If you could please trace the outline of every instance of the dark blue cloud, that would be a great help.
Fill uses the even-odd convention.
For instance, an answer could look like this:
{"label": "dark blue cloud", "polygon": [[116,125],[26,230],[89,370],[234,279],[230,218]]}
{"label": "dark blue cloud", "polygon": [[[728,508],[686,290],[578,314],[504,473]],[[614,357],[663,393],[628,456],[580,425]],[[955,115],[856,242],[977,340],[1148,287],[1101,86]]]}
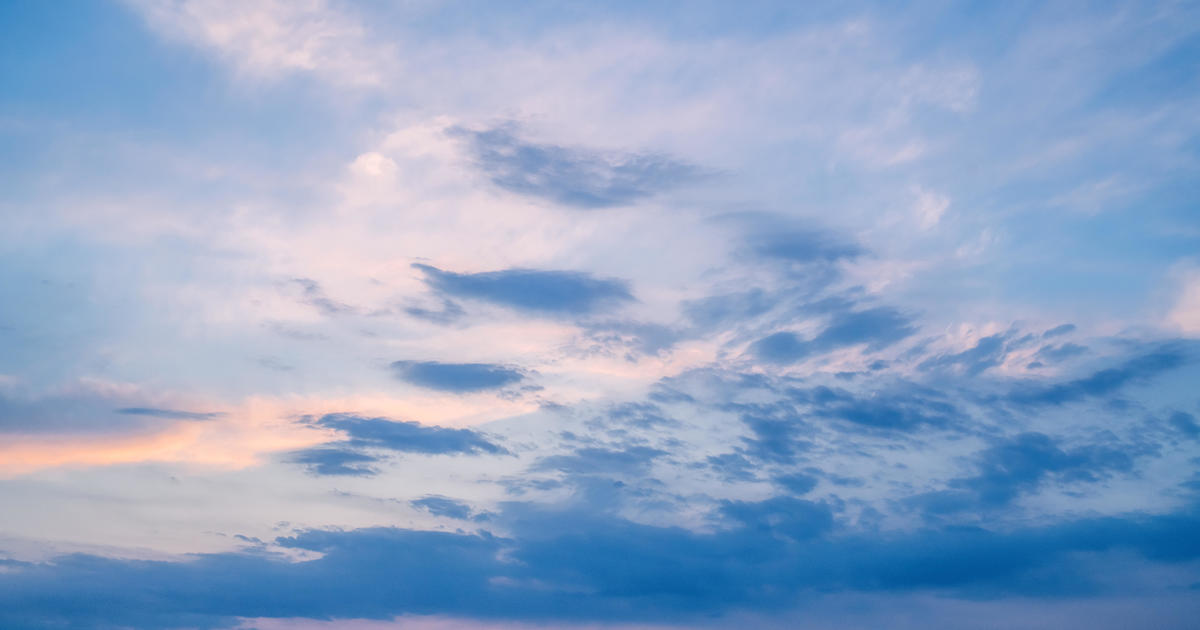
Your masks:
{"label": "dark blue cloud", "polygon": [[1064,343],[1056,346],[1048,345],[1040,348],[1036,354],[1036,358],[1044,362],[1055,364],[1084,354],[1088,351],[1087,347],[1078,344],[1070,343]]}
{"label": "dark blue cloud", "polygon": [[354,312],[353,308],[345,304],[333,300],[328,297],[319,283],[309,278],[295,278],[290,281],[301,289],[301,301],[313,307],[324,315],[331,316]]}
{"label": "dark blue cloud", "polygon": [[1172,414],[1168,420],[1172,427],[1173,427],[1187,437],[1194,438],[1200,437],[1200,424],[1197,423],[1195,416],[1189,413],[1181,411],[1177,411]]}
{"label": "dark blue cloud", "polygon": [[118,409],[115,412],[122,414],[140,416],[145,416],[168,419],[185,420],[209,420],[225,416],[224,412],[198,412],[170,409],[147,407],[127,407]]}
{"label": "dark blue cloud", "polygon": [[430,454],[507,454],[506,450],[490,440],[483,434],[474,430],[422,425],[416,422],[391,420],[386,418],[369,418],[346,414],[329,414],[315,420],[308,419],[315,424],[343,432],[348,438],[344,444],[357,448],[376,448],[402,452]]}
{"label": "dark blue cloud", "polygon": [[1086,377],[1051,385],[1042,385],[1030,382],[1015,388],[1006,398],[1011,402],[1027,406],[1050,405],[1060,405],[1088,398],[1112,395],[1127,385],[1143,382],[1168,371],[1182,367],[1195,358],[1195,344],[1179,342],[1160,346],[1126,361],[1119,366],[1098,371]]}
{"label": "dark blue cloud", "polygon": [[110,393],[82,389],[38,397],[23,397],[0,395],[0,433],[64,433],[93,434],[129,432],[148,429],[165,421],[204,421],[223,417],[223,412],[204,412],[143,406],[139,404],[143,401]]}
{"label": "dark blue cloud", "polygon": [[1069,324],[1063,324],[1048,330],[1042,333],[1042,338],[1049,338],[1059,336],[1073,332],[1077,327],[1073,324],[1067,323]]}
{"label": "dark blue cloud", "polygon": [[741,452],[759,461],[782,463],[793,463],[800,454],[811,448],[811,442],[804,438],[812,433],[811,429],[793,410],[783,409],[778,411],[765,413],[754,411],[740,414],[740,418],[751,431],[754,437],[742,438],[745,445]]}
{"label": "dark blue cloud", "polygon": [[834,262],[841,259],[853,259],[863,255],[865,251],[857,244],[833,233],[814,229],[785,229],[759,231],[751,239],[752,251],[759,256],[790,262],[803,263]]}
{"label": "dark blue cloud", "polygon": [[424,264],[413,264],[425,274],[425,281],[433,289],[448,296],[486,301],[520,310],[550,315],[586,315],[606,311],[633,300],[627,284],[621,280],[597,278],[584,272],[523,269],[510,269],[497,271],[463,274],[446,271]]}
{"label": "dark blue cloud", "polygon": [[801,359],[811,354],[812,350],[809,342],[804,340],[794,333],[788,332],[778,332],[760,339],[751,346],[751,350],[759,359],[777,363],[790,363]]}
{"label": "dark blue cloud", "polygon": [[639,429],[649,429],[657,427],[674,427],[680,425],[677,421],[665,415],[661,407],[652,403],[623,403],[614,406],[608,410],[607,417],[612,421],[623,426],[633,427]]}
{"label": "dark blue cloud", "polygon": [[683,312],[694,325],[702,329],[708,329],[731,323],[739,323],[747,319],[754,318],[767,312],[777,305],[779,299],[769,295],[761,289],[753,289],[748,291],[718,295],[682,302],[681,307]]}
{"label": "dark blue cloud", "polygon": [[413,317],[440,324],[446,324],[451,323],[460,319],[465,315],[465,311],[456,303],[450,300],[443,299],[440,309],[432,309],[416,306],[408,307],[404,309],[407,314]]}
{"label": "dark blue cloud", "polygon": [[569,454],[548,456],[541,459],[532,468],[538,471],[559,471],[574,475],[607,474],[629,476],[645,475],[655,458],[668,454],[664,451],[644,446],[633,446],[619,449],[592,447],[579,449]]}
{"label": "dark blue cloud", "polygon": [[434,515],[463,520],[470,518],[473,512],[470,506],[462,502],[445,497],[430,495],[409,502],[414,507],[425,510]]}
{"label": "dark blue cloud", "polygon": [[609,516],[517,504],[507,505],[502,517],[512,533],[503,539],[486,533],[452,533],[380,528],[345,531],[310,531],[274,540],[275,546],[320,553],[319,558],[298,563],[262,550],[194,555],[186,561],[126,560],[78,554],[58,557],[51,563],[10,566],[0,573],[0,626],[16,630],[36,628],[131,628],[225,627],[237,624],[239,617],[388,619],[401,614],[446,614],[463,617],[559,621],[668,620],[693,623],[732,610],[780,611],[795,606],[802,591],[903,593],[934,590],[942,597],[991,598],[1017,595],[1070,596],[1164,586],[1139,580],[1142,570],[1196,560],[1200,555],[1200,518],[1189,512],[1149,517],[1095,518],[1004,531],[957,527],[889,533],[839,532],[828,505],[789,498],[776,498],[758,502],[726,502],[717,507],[726,527],[712,533],[640,524]]}
{"label": "dark blue cloud", "polygon": [[526,376],[520,370],[496,364],[472,363],[457,364],[428,361],[395,361],[390,366],[396,376],[406,382],[422,387],[444,391],[465,393],[497,389],[520,382]]}
{"label": "dark blue cloud", "polygon": [[817,485],[819,480],[814,476],[802,473],[794,473],[776,476],[773,481],[794,495],[804,495],[813,490]]}
{"label": "dark blue cloud", "polygon": [[671,327],[659,324],[628,321],[605,321],[586,324],[584,327],[592,341],[613,354],[623,353],[626,359],[633,360],[642,355],[655,356],[670,348],[685,336],[682,332]]}
{"label": "dark blue cloud", "polygon": [[737,453],[725,453],[707,457],[706,461],[710,468],[724,480],[729,482],[752,481],[757,479],[758,466],[744,455]]}
{"label": "dark blue cloud", "polygon": [[903,384],[885,389],[881,388],[863,395],[859,395],[846,390],[820,386],[808,389],[794,388],[788,392],[796,403],[809,405],[814,416],[848,422],[858,426],[876,429],[909,431],[922,427],[946,428],[962,422],[966,418],[957,407],[934,390],[910,384]]}
{"label": "dark blue cloud", "polygon": [[287,461],[305,465],[310,473],[318,475],[337,476],[356,476],[369,477],[377,473],[378,469],[365,464],[381,461],[378,457],[372,456],[354,449],[326,446],[302,450],[292,453]]}
{"label": "dark blue cloud", "polygon": [[806,540],[818,537],[831,531],[833,527],[833,515],[828,505],[789,497],[777,497],[759,502],[723,501],[720,510],[722,515],[737,522],[747,528],[763,534],[778,535],[794,540]]}
{"label": "dark blue cloud", "polygon": [[370,464],[384,461],[379,452],[385,451],[434,455],[508,454],[507,450],[494,443],[486,436],[476,431],[423,425],[415,422],[395,421],[385,418],[369,418],[346,414],[329,414],[319,418],[305,417],[304,421],[314,425],[337,430],[343,433],[347,439],[291,453],[286,461],[304,465],[311,474],[373,477],[379,470]]}
{"label": "dark blue cloud", "polygon": [[991,446],[979,455],[977,475],[951,481],[948,485],[953,489],[917,496],[911,502],[932,513],[948,513],[966,510],[995,508],[1006,505],[1022,494],[1031,493],[1052,476],[1062,482],[1096,482],[1116,473],[1127,473],[1132,470],[1134,461],[1130,453],[1119,447],[1091,445],[1066,451],[1052,438],[1044,434],[1031,432],[1018,435]]}
{"label": "dark blue cloud", "polygon": [[541,198],[572,207],[590,209],[628,205],[697,179],[703,174],[697,167],[659,154],[620,154],[526,142],[516,137],[511,128],[499,128],[483,131],[473,131],[457,128],[450,131],[451,135],[467,139],[473,151],[477,166],[495,185],[514,193]]}
{"label": "dark blue cloud", "polygon": [[1003,362],[1008,353],[1008,340],[1010,335],[1006,333],[993,335],[981,338],[972,348],[959,353],[932,357],[922,362],[918,367],[923,370],[956,366],[962,367],[968,375],[976,375]]}
{"label": "dark blue cloud", "polygon": [[791,363],[812,355],[828,352],[838,348],[865,344],[868,351],[877,351],[911,336],[916,330],[910,318],[890,307],[877,307],[858,311],[840,311],[833,315],[828,324],[820,333],[810,340],[804,340],[794,333],[786,332],[776,333],[763,338],[751,345],[751,352],[760,359],[776,363]]}

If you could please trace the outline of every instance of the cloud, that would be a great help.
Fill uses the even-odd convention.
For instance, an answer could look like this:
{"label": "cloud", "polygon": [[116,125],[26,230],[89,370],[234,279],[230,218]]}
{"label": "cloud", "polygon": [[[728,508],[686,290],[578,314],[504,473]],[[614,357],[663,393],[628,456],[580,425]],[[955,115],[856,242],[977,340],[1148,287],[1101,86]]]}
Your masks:
{"label": "cloud", "polygon": [[527,142],[516,138],[512,129],[504,127],[481,131],[474,131],[458,128],[449,131],[452,135],[466,139],[471,147],[477,166],[495,185],[514,193],[541,198],[574,208],[593,209],[629,205],[697,179],[701,176],[701,171],[692,165],[657,154],[607,153],[593,150]]}
{"label": "cloud", "polygon": [[913,191],[915,197],[914,210],[920,227],[924,230],[930,229],[937,225],[950,205],[950,199],[944,195],[932,190],[916,187]]}
{"label": "cloud", "polygon": [[433,289],[448,296],[485,301],[527,312],[550,315],[586,315],[609,310],[633,300],[626,283],[621,280],[596,278],[584,272],[517,269],[463,274],[446,271],[424,264],[413,264],[425,274],[425,281]]}
{"label": "cloud", "polygon": [[146,405],[146,397],[138,394],[125,387],[83,384],[78,386],[38,395],[24,395],[19,392],[0,392],[0,432],[38,434],[65,433],[99,434],[138,431],[166,425],[165,421],[199,421],[219,419],[226,414],[220,412],[203,412],[157,407]]}
{"label": "cloud", "polygon": [[993,509],[1007,505],[1020,495],[1031,492],[1052,475],[1063,482],[1096,482],[1115,473],[1130,472],[1133,467],[1133,459],[1129,453],[1119,448],[1099,446],[1086,446],[1067,451],[1062,449],[1055,440],[1044,434],[1031,432],[1016,435],[990,447],[979,455],[977,475],[950,481],[948,485],[956,489],[919,495],[909,501],[933,513],[946,513],[964,510]]}
{"label": "cloud", "polygon": [[742,439],[745,445],[741,452],[760,462],[790,463],[795,461],[800,453],[807,451],[813,445],[804,437],[813,433],[812,428],[798,415],[788,408],[752,407],[739,415],[740,420],[751,430],[753,437]]}
{"label": "cloud", "polygon": [[831,232],[813,229],[765,229],[753,235],[750,240],[752,251],[760,257],[798,263],[834,262],[844,259],[854,259],[864,254],[865,250],[860,246]]}
{"label": "cloud", "polygon": [[532,468],[537,471],[559,471],[575,475],[609,474],[629,476],[645,475],[655,459],[667,454],[665,451],[643,446],[634,446],[618,449],[591,447],[579,449],[570,454],[549,456],[541,459]]}
{"label": "cloud", "polygon": [[710,296],[681,302],[681,310],[695,326],[705,329],[737,323],[765,314],[778,304],[778,299],[757,288],[744,291]]}
{"label": "cloud", "polygon": [[411,384],[430,389],[460,393],[466,393],[497,389],[520,382],[525,378],[525,374],[519,370],[501,365],[478,363],[443,363],[431,361],[395,361],[390,366],[396,377]]}
{"label": "cloud", "polygon": [[179,420],[208,420],[222,417],[226,414],[222,412],[198,412],[147,407],[128,407],[117,409],[116,412],[121,414]]}
{"label": "cloud", "polygon": [[962,367],[969,376],[977,375],[991,368],[1002,364],[1008,354],[1009,349],[1007,343],[1011,335],[1006,333],[992,335],[979,339],[973,347],[958,353],[948,355],[944,354],[926,359],[918,367],[923,370],[952,367]]}
{"label": "cloud", "polygon": [[371,44],[364,26],[355,16],[333,9],[322,0],[286,1],[272,0],[250,4],[228,0],[130,0],[130,4],[140,12],[152,28],[164,36],[210,50],[245,74],[260,77],[274,77],[293,72],[311,72],[333,82],[345,85],[377,85],[382,79],[381,71],[391,64],[391,52],[387,46]]}
{"label": "cloud", "polygon": [[1172,427],[1173,427],[1185,436],[1193,439],[1200,438],[1200,424],[1197,423],[1195,416],[1189,413],[1181,411],[1175,411],[1168,420]]}
{"label": "cloud", "polygon": [[790,393],[795,401],[811,405],[814,414],[820,417],[848,422],[858,426],[875,429],[909,431],[923,427],[946,428],[965,423],[967,418],[956,406],[936,391],[903,382],[897,387],[886,389],[882,387],[861,395],[846,390],[820,386],[810,389],[794,389]]}
{"label": "cloud", "polygon": [[366,464],[380,461],[378,457],[372,456],[353,449],[330,447],[326,446],[294,452],[287,461],[305,465],[311,474],[320,475],[353,476],[369,477],[376,474],[379,470]]}
{"label": "cloud", "polygon": [[473,430],[421,425],[415,422],[396,421],[385,418],[371,418],[342,413],[324,415],[319,418],[305,417],[302,421],[313,426],[336,430],[344,435],[345,439],[290,453],[285,461],[305,466],[309,473],[316,475],[372,477],[380,473],[379,468],[370,464],[386,461],[381,452],[410,453],[429,455],[459,455],[508,454],[506,450],[481,433]]}
{"label": "cloud", "polygon": [[686,337],[684,332],[666,325],[628,321],[602,321],[585,323],[584,327],[589,339],[605,350],[617,354],[622,354],[632,361],[641,356],[658,356]]}
{"label": "cloud", "polygon": [[1179,330],[1188,335],[1193,336],[1200,335],[1200,270],[1186,268],[1176,274],[1179,278],[1179,294],[1167,316],[1168,322]]}
{"label": "cloud", "polygon": [[460,319],[465,315],[465,311],[456,303],[450,300],[442,299],[441,308],[435,309],[426,308],[418,306],[412,306],[404,309],[407,314],[413,317],[440,324],[448,324],[456,321]]}
{"label": "cloud", "polygon": [[309,278],[294,278],[290,282],[298,286],[302,290],[301,301],[313,307],[325,316],[332,316],[354,312],[353,308],[345,304],[333,300],[328,297],[320,284]]}
{"label": "cloud", "polygon": [[370,418],[346,414],[329,414],[315,420],[308,419],[316,425],[340,431],[347,436],[346,445],[358,448],[376,448],[402,452],[430,454],[505,454],[506,450],[477,431],[424,425],[409,421],[396,421],[385,418]]}
{"label": "cloud", "polygon": [[1077,327],[1073,324],[1068,323],[1057,326],[1042,333],[1042,338],[1050,338],[1067,334],[1073,332]]}
{"label": "cloud", "polygon": [[445,497],[430,495],[409,502],[415,508],[423,509],[436,516],[441,516],[461,520],[465,520],[471,517],[473,512],[470,506],[465,503]]}
{"label": "cloud", "polygon": [[858,311],[845,311],[835,313],[825,328],[812,339],[806,340],[791,332],[779,332],[760,339],[750,346],[751,352],[760,359],[775,363],[791,363],[815,354],[820,354],[844,347],[866,344],[866,351],[874,352],[896,343],[912,335],[917,330],[911,319],[894,308],[886,307],[877,307]]}
{"label": "cloud", "polygon": [[1070,343],[1064,343],[1056,346],[1052,345],[1047,345],[1039,349],[1034,356],[1039,360],[1051,363],[1058,363],[1081,355],[1087,353],[1087,347],[1078,344]]}
{"label": "cloud", "polygon": [[1025,406],[1060,405],[1094,397],[1111,395],[1128,385],[1146,381],[1162,373],[1182,367],[1194,359],[1194,347],[1191,343],[1177,342],[1161,345],[1136,357],[1129,359],[1119,366],[1098,371],[1086,377],[1052,385],[1041,385],[1033,383],[1026,383],[1014,389],[1006,398],[1011,402]]}
{"label": "cloud", "polygon": [[929,528],[906,532],[837,534],[829,505],[791,498],[773,498],[758,502],[726,501],[717,510],[728,527],[709,533],[635,523],[614,517],[567,510],[549,510],[529,504],[508,504],[501,518],[512,525],[511,535],[435,532],[388,528],[307,531],[273,540],[274,547],[320,554],[317,558],[295,563],[278,554],[251,551],[192,555],[183,561],[114,559],[80,554],[56,557],[52,562],[23,564],[0,572],[0,623],[8,628],[61,627],[227,627],[242,617],[386,618],[405,613],[548,621],[653,620],[695,621],[737,609],[787,610],[803,591],[899,593],[936,590],[944,597],[974,599],[1031,594],[1049,598],[1142,587],[1144,571],[1200,558],[1200,545],[1191,534],[1200,528],[1200,520],[1191,512],[1144,517],[1092,518],[1001,531],[982,528]]}
{"label": "cloud", "polygon": [[803,495],[809,493],[817,486],[819,480],[814,476],[801,473],[795,473],[777,476],[772,480],[781,486],[789,492],[796,495]]}
{"label": "cloud", "polygon": [[789,497],[777,497],[759,502],[729,501],[723,502],[720,509],[722,515],[735,521],[745,527],[763,534],[778,535],[797,541],[813,539],[829,532],[833,527],[833,515],[828,505]]}

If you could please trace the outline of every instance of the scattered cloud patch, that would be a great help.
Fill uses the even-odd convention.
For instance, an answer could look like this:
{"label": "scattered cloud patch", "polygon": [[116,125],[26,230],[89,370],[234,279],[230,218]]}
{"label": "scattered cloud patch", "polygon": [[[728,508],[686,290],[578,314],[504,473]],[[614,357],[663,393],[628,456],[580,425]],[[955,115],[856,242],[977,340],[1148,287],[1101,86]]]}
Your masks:
{"label": "scattered cloud patch", "polygon": [[835,313],[826,327],[812,339],[806,340],[791,332],[776,333],[760,339],[751,346],[751,352],[760,359],[774,363],[790,363],[840,348],[865,344],[867,351],[874,352],[903,340],[916,332],[912,319],[892,307],[878,307],[859,311],[845,311]]}
{"label": "scattered cloud patch", "polygon": [[211,420],[225,416],[226,414],[222,412],[198,412],[172,409],[168,409],[148,407],[127,407],[117,409],[116,412],[121,414],[179,420]]}
{"label": "scattered cloud patch", "polygon": [[958,353],[933,357],[922,362],[919,367],[923,370],[940,369],[955,367],[963,369],[967,375],[975,376],[989,369],[1002,364],[1008,355],[1008,341],[1011,335],[1007,333],[992,335],[979,339],[973,347]]}
{"label": "scattered cloud patch", "polygon": [[460,320],[466,313],[459,304],[450,300],[443,299],[440,308],[433,309],[417,306],[406,307],[404,310],[409,316],[439,324],[447,324]]}
{"label": "scattered cloud patch", "polygon": [[833,527],[833,515],[828,505],[821,503],[787,497],[777,497],[759,502],[724,501],[720,509],[722,515],[737,522],[745,527],[767,535],[779,536],[796,541],[813,539],[829,532]]}
{"label": "scattered cloud patch", "polygon": [[446,271],[424,264],[412,265],[424,273],[426,283],[437,292],[453,297],[480,300],[524,311],[549,315],[587,315],[610,310],[633,300],[626,281],[598,278],[584,272],[519,269],[462,274]]}
{"label": "scattered cloud patch", "polygon": [[326,476],[352,476],[369,477],[378,473],[378,468],[367,465],[381,460],[379,458],[354,449],[325,446],[293,452],[287,461],[304,465],[311,474]]}
{"label": "scattered cloud patch", "polygon": [[833,233],[814,229],[784,229],[782,230],[765,230],[752,236],[750,241],[752,251],[760,257],[796,263],[830,263],[845,259],[852,260],[865,254],[865,250],[857,244]]}
{"label": "scattered cloud patch", "polygon": [[500,127],[482,131],[473,131],[457,127],[449,131],[452,136],[466,139],[473,153],[476,165],[496,186],[517,194],[540,198],[574,208],[593,209],[629,205],[702,177],[702,171],[693,165],[660,154],[644,153],[616,153],[530,142],[517,138],[512,127]]}
{"label": "scattered cloud patch", "polygon": [[1042,335],[1042,338],[1052,338],[1070,333],[1076,330],[1076,326],[1074,324],[1066,323],[1055,327],[1045,331]]}
{"label": "scattered cloud patch", "polygon": [[498,389],[521,382],[525,377],[525,373],[517,369],[501,365],[481,363],[444,363],[432,361],[396,361],[389,366],[399,380],[424,388],[457,393],[467,393]]}
{"label": "scattered cloud patch", "polygon": [[1200,438],[1200,425],[1193,414],[1181,411],[1176,411],[1170,417],[1168,421],[1172,427],[1188,438]]}
{"label": "scattered cloud patch", "polygon": [[1116,473],[1127,473],[1133,469],[1133,460],[1130,454],[1118,448],[1094,446],[1065,450],[1052,438],[1042,433],[1021,433],[984,450],[980,455],[977,475],[951,481],[949,485],[952,489],[918,496],[911,500],[933,514],[968,510],[995,509],[1009,504],[1021,494],[1030,493],[1052,476],[1063,482],[1096,482]]}
{"label": "scattered cloud patch", "polygon": [[436,516],[462,520],[468,520],[474,512],[469,505],[460,501],[440,496],[431,495],[410,501],[410,505],[416,508],[424,510]]}
{"label": "scattered cloud patch", "polygon": [[396,421],[385,418],[370,418],[346,414],[329,414],[317,419],[307,419],[314,424],[343,432],[347,437],[346,445],[358,448],[376,448],[402,452],[429,454],[506,454],[506,450],[481,433],[474,430],[429,426],[410,421]]}
{"label": "scattered cloud patch", "polygon": [[302,302],[311,306],[325,316],[334,316],[354,312],[353,308],[345,304],[333,300],[327,296],[321,285],[314,280],[307,278],[294,278],[290,282],[301,290],[300,298]]}
{"label": "scattered cloud patch", "polygon": [[636,476],[646,474],[655,459],[668,454],[664,451],[644,446],[633,446],[620,449],[593,447],[579,449],[569,454],[549,456],[541,459],[534,465],[533,470],[540,471],[559,471],[574,475],[613,475]]}
{"label": "scattered cloud patch", "polygon": [[224,412],[202,412],[149,406],[145,404],[146,397],[125,391],[119,387],[94,386],[85,384],[50,393],[30,394],[17,391],[0,392],[0,433],[49,434],[90,434],[121,433],[148,429],[162,425],[164,421],[204,421],[224,417]]}
{"label": "scattered cloud patch", "polygon": [[1034,383],[1026,383],[1010,392],[1007,398],[1011,402],[1027,406],[1048,405],[1060,405],[1088,398],[1108,396],[1129,385],[1144,382],[1162,373],[1182,367],[1193,359],[1195,350],[1192,344],[1174,343],[1160,346],[1126,361],[1118,367],[1103,369],[1086,377],[1051,385],[1042,385]]}

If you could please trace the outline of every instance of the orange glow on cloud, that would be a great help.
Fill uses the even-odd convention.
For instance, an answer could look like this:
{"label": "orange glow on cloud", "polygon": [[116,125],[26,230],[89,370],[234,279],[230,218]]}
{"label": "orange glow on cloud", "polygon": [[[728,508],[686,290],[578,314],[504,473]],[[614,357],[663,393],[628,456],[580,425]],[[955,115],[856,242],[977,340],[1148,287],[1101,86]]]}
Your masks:
{"label": "orange glow on cloud", "polygon": [[266,454],[297,449],[337,439],[336,432],[312,427],[297,421],[300,416],[344,412],[449,426],[468,426],[537,409],[536,401],[505,401],[489,395],[457,396],[431,394],[404,398],[376,395],[318,399],[300,396],[283,398],[249,398],[220,418],[206,421],[171,421],[156,430],[134,434],[108,435],[35,435],[9,436],[0,447],[0,476],[15,476],[47,468],[102,466],[145,462],[164,462],[236,469],[258,465]]}

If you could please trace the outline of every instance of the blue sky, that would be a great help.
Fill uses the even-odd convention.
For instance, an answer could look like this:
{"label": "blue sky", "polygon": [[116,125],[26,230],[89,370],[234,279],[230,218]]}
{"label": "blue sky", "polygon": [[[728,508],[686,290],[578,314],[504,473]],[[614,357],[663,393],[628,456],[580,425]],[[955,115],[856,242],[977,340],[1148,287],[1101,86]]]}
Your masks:
{"label": "blue sky", "polygon": [[7,2],[0,10],[0,625],[9,628],[471,629],[892,628],[1187,628],[1200,612],[1200,4],[1188,3],[580,3],[136,0],[86,3]]}

